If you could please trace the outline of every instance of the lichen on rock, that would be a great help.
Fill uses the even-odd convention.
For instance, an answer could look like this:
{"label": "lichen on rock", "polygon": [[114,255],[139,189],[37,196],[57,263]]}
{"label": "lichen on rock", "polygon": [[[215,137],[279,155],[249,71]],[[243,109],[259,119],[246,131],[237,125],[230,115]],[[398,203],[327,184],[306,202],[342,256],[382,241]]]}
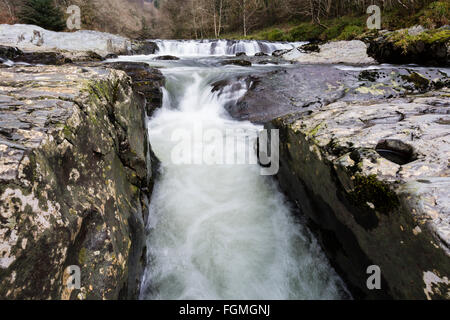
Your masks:
{"label": "lichen on rock", "polygon": [[[438,121],[446,112],[443,97],[449,89],[438,92],[428,92],[427,97],[411,96],[384,101],[372,101],[367,103],[338,101],[322,107],[320,111],[309,114],[299,113],[277,118],[269,123],[267,127],[280,129],[280,172],[278,176],[281,186],[311,220],[334,266],[339,270],[356,297],[411,299],[447,299],[450,292],[448,281],[450,270],[449,256],[450,234],[449,204],[448,151],[449,141],[445,125]],[[370,291],[365,286],[365,268],[373,264],[380,266],[382,273],[382,290]],[[409,160],[398,165],[376,147],[409,154]],[[434,280],[424,276],[430,270],[434,270]]]}
{"label": "lichen on rock", "polygon": [[[124,72],[103,67],[47,66],[1,68],[0,123],[0,297],[6,299],[108,299],[137,297],[143,262],[141,256],[145,250],[144,229],[156,160],[151,154],[146,125],[145,98],[133,90],[131,80]],[[65,282],[67,278],[66,267],[77,264],[81,269],[81,290],[69,290]]]}

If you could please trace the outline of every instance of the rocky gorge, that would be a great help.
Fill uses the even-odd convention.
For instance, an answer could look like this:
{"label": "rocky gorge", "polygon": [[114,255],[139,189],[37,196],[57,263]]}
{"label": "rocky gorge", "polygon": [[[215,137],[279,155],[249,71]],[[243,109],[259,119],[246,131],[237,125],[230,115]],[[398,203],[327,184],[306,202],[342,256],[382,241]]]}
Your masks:
{"label": "rocky gorge", "polygon": [[[240,54],[238,46],[235,50],[238,56],[206,63],[209,67],[246,68],[244,73],[226,75],[209,88],[218,96],[245,89],[245,94],[235,102],[231,101],[224,107],[233,118],[258,124],[280,131],[280,170],[276,177],[281,188],[318,240],[332,266],[343,280],[354,298],[450,299],[449,162],[448,111],[450,95],[448,69],[416,66],[378,65],[377,61],[394,62],[372,53],[371,45],[358,41],[321,44],[312,53],[301,47],[265,53]],[[154,54],[158,42],[136,42],[120,37],[94,34],[81,50],[68,46],[72,42],[68,36],[28,26],[1,26],[0,33],[0,57],[5,62],[0,69],[1,104],[0,115],[0,299],[136,299],[141,291],[142,276],[147,265],[146,224],[159,161],[152,151],[146,120],[163,104],[164,63],[181,63],[177,60],[156,62],[151,68],[147,62],[101,61],[125,54]],[[65,270],[68,265],[79,265],[83,268],[81,289],[70,291],[64,284],[68,276]],[[366,285],[367,266],[380,266],[382,278],[381,290],[369,290]],[[165,52],[163,56],[177,56],[176,52]]]}

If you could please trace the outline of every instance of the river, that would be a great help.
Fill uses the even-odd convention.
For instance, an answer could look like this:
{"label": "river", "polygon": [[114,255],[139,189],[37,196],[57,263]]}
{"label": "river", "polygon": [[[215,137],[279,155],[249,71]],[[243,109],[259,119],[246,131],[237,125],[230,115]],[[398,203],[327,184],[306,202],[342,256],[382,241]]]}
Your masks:
{"label": "river", "polygon": [[143,61],[160,68],[166,79],[163,97],[163,106],[148,119],[149,136],[154,152],[161,161],[161,170],[151,201],[148,226],[148,265],[143,278],[141,299],[341,299],[349,297],[344,284],[330,265],[315,238],[300,219],[294,215],[293,208],[278,188],[276,180],[271,176],[261,174],[261,168],[254,160],[257,135],[264,127],[249,122],[233,120],[227,113],[224,106],[235,101],[244,94],[248,84],[241,82],[230,83],[220,94],[212,91],[212,83],[238,75],[252,74],[289,66],[267,64],[248,67],[219,65],[222,60],[239,52],[246,52],[249,56],[261,51],[270,54],[275,50],[289,48],[297,44],[252,42],[159,41],[160,54],[179,56],[181,60],[167,61],[155,61],[155,55],[147,56],[119,57],[121,61]]}

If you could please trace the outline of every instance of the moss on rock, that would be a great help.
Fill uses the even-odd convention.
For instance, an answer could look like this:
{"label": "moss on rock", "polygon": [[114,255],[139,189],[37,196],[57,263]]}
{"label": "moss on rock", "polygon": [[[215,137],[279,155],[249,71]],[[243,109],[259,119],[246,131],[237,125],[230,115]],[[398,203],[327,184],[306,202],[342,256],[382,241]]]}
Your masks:
{"label": "moss on rock", "polygon": [[376,175],[365,176],[358,174],[354,178],[354,189],[349,195],[351,202],[356,206],[361,206],[369,210],[375,210],[385,214],[392,212],[399,207],[399,201],[396,195],[387,184],[378,180]]}

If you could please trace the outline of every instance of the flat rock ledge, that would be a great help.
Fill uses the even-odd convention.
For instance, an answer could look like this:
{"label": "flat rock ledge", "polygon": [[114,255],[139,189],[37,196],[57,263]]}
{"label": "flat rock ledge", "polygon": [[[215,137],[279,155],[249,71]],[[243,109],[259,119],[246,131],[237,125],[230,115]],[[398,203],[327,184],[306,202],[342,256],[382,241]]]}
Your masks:
{"label": "flat rock ledge", "polygon": [[282,55],[282,58],[290,61],[294,61],[305,64],[338,64],[340,63],[357,65],[360,64],[374,64],[377,62],[367,54],[367,46],[364,42],[357,40],[353,40],[351,41],[334,41],[319,45],[319,52],[307,52],[297,48],[290,51]]}
{"label": "flat rock ledge", "polygon": [[154,42],[146,41],[139,41],[112,34],[89,30],[82,30],[74,32],[58,32],[50,31],[34,25],[16,24],[14,25],[0,24],[0,45],[5,46],[18,48],[26,54],[31,55],[47,54],[56,53],[68,60],[74,61],[95,61],[103,58],[118,55],[147,54],[153,54],[157,50],[157,46]]}
{"label": "flat rock ledge", "polygon": [[[339,101],[323,106],[317,111],[310,114],[295,113],[272,120],[265,127],[280,129],[280,170],[278,177],[281,186],[306,216],[311,219],[311,226],[315,230],[333,265],[346,281],[356,297],[365,298],[426,299],[450,299],[450,175],[449,164],[450,152],[448,87],[438,91],[381,101]],[[366,281],[369,276],[366,271],[372,264],[380,267],[382,279],[381,290],[367,290]]]}
{"label": "flat rock ledge", "polygon": [[[125,72],[102,67],[50,66],[16,67],[0,69],[0,299],[115,299],[137,298],[139,291],[139,285],[146,259],[144,229],[157,161],[151,154],[146,125],[145,98],[134,90],[130,79]],[[70,289],[66,284],[69,276],[66,267],[77,264],[81,270],[81,289]]]}

